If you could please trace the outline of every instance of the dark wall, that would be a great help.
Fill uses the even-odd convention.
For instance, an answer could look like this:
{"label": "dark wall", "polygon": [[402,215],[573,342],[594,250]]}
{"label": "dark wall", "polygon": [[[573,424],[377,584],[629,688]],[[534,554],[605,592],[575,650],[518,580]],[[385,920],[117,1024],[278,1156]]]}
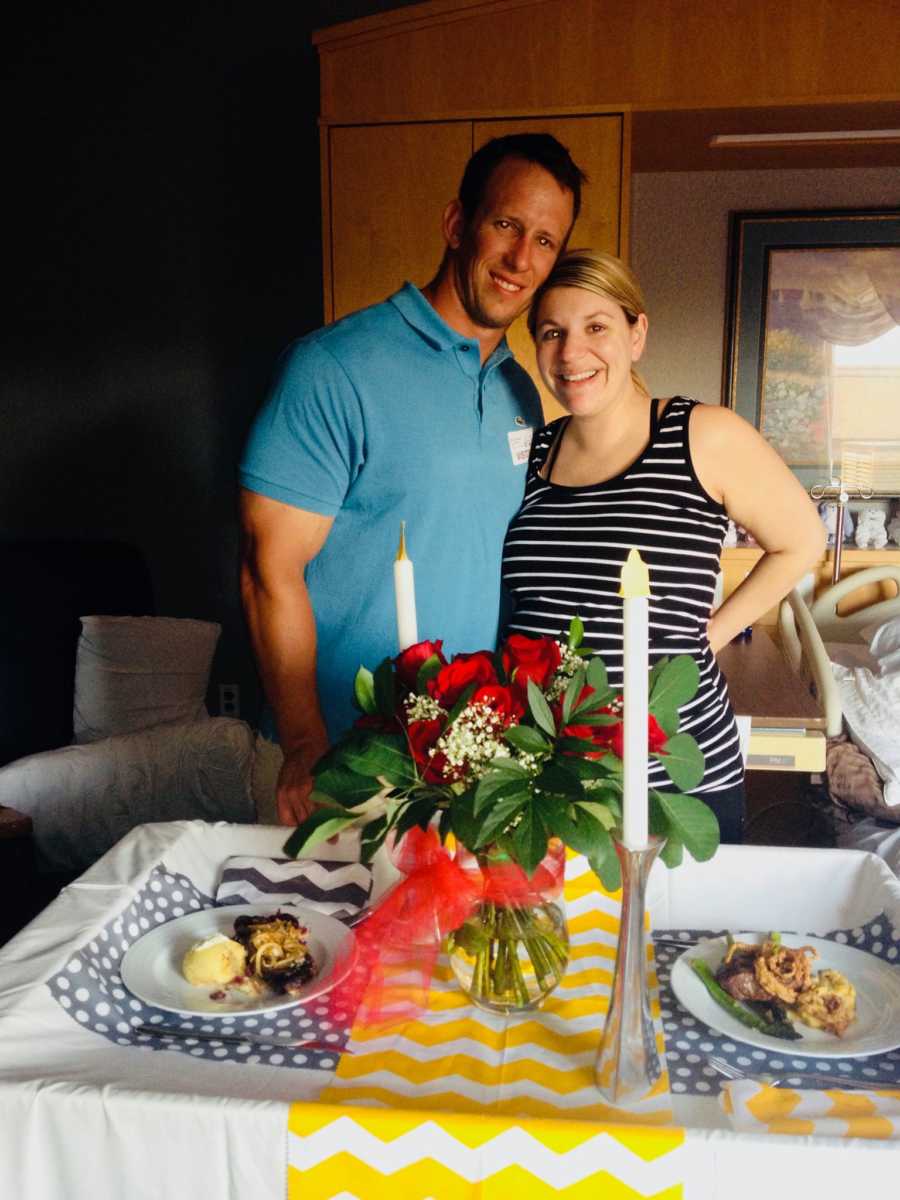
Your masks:
{"label": "dark wall", "polygon": [[2,324],[2,372],[0,376],[0,537],[115,537],[138,544],[148,557],[161,614],[218,619],[225,626],[213,680],[241,684],[244,716],[254,719],[259,694],[237,598],[235,470],[241,444],[283,346],[322,322],[318,129],[318,62],[309,37],[314,28],[401,5],[403,0],[296,1],[255,6],[195,3],[168,14],[165,5],[50,5],[6,23],[3,42],[4,188],[8,209],[4,258],[8,313]]}

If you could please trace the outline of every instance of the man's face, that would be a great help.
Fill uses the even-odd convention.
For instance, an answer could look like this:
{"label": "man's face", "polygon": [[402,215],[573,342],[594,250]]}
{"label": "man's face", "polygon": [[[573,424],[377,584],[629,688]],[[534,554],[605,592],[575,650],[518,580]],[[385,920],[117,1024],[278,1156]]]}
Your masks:
{"label": "man's face", "polygon": [[450,223],[450,246],[453,253],[455,287],[466,313],[475,326],[487,329],[505,329],[527,308],[534,293],[548,275],[564,245],[573,221],[573,196],[546,169],[517,157],[503,160],[490,176],[484,197],[470,224],[466,225],[459,207]]}

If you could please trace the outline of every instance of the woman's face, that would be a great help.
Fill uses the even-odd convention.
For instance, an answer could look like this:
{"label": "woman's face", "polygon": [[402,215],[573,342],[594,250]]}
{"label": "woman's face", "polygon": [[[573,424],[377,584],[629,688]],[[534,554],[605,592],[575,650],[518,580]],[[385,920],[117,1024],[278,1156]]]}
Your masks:
{"label": "woman's face", "polygon": [[541,299],[536,327],[536,348],[538,365],[545,383],[563,407],[574,416],[590,416],[608,410],[615,402],[636,390],[631,377],[631,366],[640,358],[646,338],[647,318],[642,313],[632,325],[619,304],[610,298],[579,287],[558,287],[550,290]]}

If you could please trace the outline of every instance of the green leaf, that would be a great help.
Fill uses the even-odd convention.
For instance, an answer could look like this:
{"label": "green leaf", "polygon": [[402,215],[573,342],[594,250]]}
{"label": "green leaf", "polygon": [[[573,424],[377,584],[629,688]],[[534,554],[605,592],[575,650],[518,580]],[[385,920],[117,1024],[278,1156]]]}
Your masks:
{"label": "green leaf", "polygon": [[587,739],[570,736],[558,738],[557,747],[560,751],[571,751],[579,754],[603,752],[604,748]]}
{"label": "green leaf", "polygon": [[563,840],[571,848],[589,857],[603,855],[609,836],[606,827],[591,813],[580,805],[572,805],[569,812],[557,812],[552,815],[550,830]]}
{"label": "green leaf", "polygon": [[492,770],[503,771],[509,774],[521,777],[527,777],[529,773],[517,760],[510,757],[502,756],[498,756],[490,761],[489,766]]}
{"label": "green leaf", "polygon": [[512,795],[528,795],[528,787],[525,779],[505,774],[491,774],[483,778],[479,783],[476,789],[473,810],[475,817],[481,816],[485,809],[505,798]]}
{"label": "green leaf", "polygon": [[648,695],[652,693],[658,678],[670,661],[669,656],[665,656],[658,660],[650,670],[648,678]]}
{"label": "green leaf", "polygon": [[289,857],[301,857],[314,847],[353,823],[356,818],[340,809],[324,806],[314,810],[293,832],[284,844],[283,851]]}
{"label": "green leaf", "polygon": [[612,726],[620,723],[622,719],[621,715],[615,715],[607,713],[595,712],[588,706],[573,712],[571,724],[585,725],[593,727]]}
{"label": "green leaf", "polygon": [[619,811],[614,811],[607,804],[594,800],[578,801],[574,808],[586,812],[602,825],[607,831],[615,828],[620,815]]}
{"label": "green leaf", "polygon": [[354,697],[358,706],[362,712],[368,715],[374,715],[377,711],[374,688],[374,678],[372,672],[363,666],[359,667],[354,683]]}
{"label": "green leaf", "polygon": [[677,707],[674,706],[670,707],[656,707],[652,710],[653,714],[662,730],[669,737],[673,736],[678,730],[679,718]]}
{"label": "green leaf", "polygon": [[606,694],[609,690],[608,678],[605,665],[599,656],[595,656],[589,662],[587,668],[586,680],[588,685],[597,693]]}
{"label": "green leaf", "polygon": [[540,790],[554,794],[580,799],[584,797],[584,791],[580,778],[558,763],[547,763],[534,780],[534,786]]}
{"label": "green leaf", "polygon": [[556,727],[553,716],[545,697],[533,680],[528,679],[527,692],[529,708],[537,725],[547,733],[552,738],[556,736]]}
{"label": "green leaf", "polygon": [[653,792],[668,821],[671,836],[683,843],[693,857],[699,861],[706,861],[713,856],[719,844],[719,828],[717,818],[710,808],[699,799],[692,796],[673,793]]}
{"label": "green leaf", "polygon": [[584,625],[578,614],[571,619],[568,633],[567,646],[569,650],[577,650],[583,641],[584,633]]}
{"label": "green leaf", "polygon": [[562,722],[564,726],[569,723],[570,717],[573,709],[577,704],[586,681],[586,674],[583,667],[579,667],[575,672],[565,691],[562,710]]}
{"label": "green leaf", "polygon": [[394,826],[396,842],[407,832],[415,826],[425,830],[437,810],[437,803],[432,797],[427,797],[406,803]]}
{"label": "green leaf", "polygon": [[699,685],[699,669],[694,659],[689,655],[677,655],[665,664],[653,681],[653,689],[649,696],[649,710],[655,714],[657,706],[665,710],[681,706],[694,697]]}
{"label": "green leaf", "polygon": [[700,783],[704,774],[704,758],[694,738],[688,733],[677,733],[667,740],[664,753],[657,752],[653,754],[661,763],[672,782],[682,791],[686,791]]}
{"label": "green leaf", "polygon": [[473,848],[480,848],[490,843],[506,828],[528,802],[530,797],[528,791],[520,787],[519,791],[506,794],[491,805],[484,817],[479,819],[480,827],[477,832]]}
{"label": "green leaf", "polygon": [[383,842],[389,829],[389,822],[386,814],[370,822],[361,832],[360,855],[361,861],[365,864],[369,864]]}
{"label": "green leaf", "polygon": [[506,686],[508,683],[508,678],[502,654],[499,650],[492,653],[492,660],[499,684]]}
{"label": "green leaf", "polygon": [[417,672],[416,685],[416,690],[418,694],[423,695],[427,694],[427,683],[438,674],[443,665],[440,658],[437,654],[433,654],[421,664]]}
{"label": "green leaf", "polygon": [[345,766],[335,765],[316,772],[314,776],[316,791],[325,794],[331,801],[344,807],[350,808],[362,803],[382,790],[382,784],[376,779],[358,774]]}
{"label": "green leaf", "polygon": [[374,698],[378,712],[387,719],[394,719],[396,712],[395,678],[393,664],[391,658],[385,658],[376,669],[374,675]]}
{"label": "green leaf", "polygon": [[455,798],[449,808],[451,829],[457,840],[470,850],[474,849],[481,824],[474,816],[474,790],[470,790]]}
{"label": "green leaf", "polygon": [[511,727],[504,732],[504,740],[517,749],[529,754],[542,755],[549,751],[550,746],[546,738],[534,727],[520,725]]}
{"label": "green leaf", "polygon": [[531,876],[547,853],[548,832],[540,815],[533,804],[524,809],[522,819],[510,835],[516,860],[528,875]]}
{"label": "green leaf", "polygon": [[410,756],[405,738],[393,735],[380,734],[366,739],[356,748],[346,750],[345,759],[347,767],[358,774],[376,778],[383,777],[393,784],[413,783],[418,779],[413,761]]}
{"label": "green leaf", "polygon": [[616,892],[622,884],[620,863],[611,837],[598,854],[588,857],[589,864],[608,892]]}
{"label": "green leaf", "polygon": [[609,778],[610,772],[607,762],[607,756],[599,760],[591,760],[576,756],[572,756],[566,759],[566,769],[582,780],[605,780]]}
{"label": "green leaf", "polygon": [[660,856],[668,868],[673,869],[682,864],[684,846],[676,837],[670,836],[667,840],[660,853]]}

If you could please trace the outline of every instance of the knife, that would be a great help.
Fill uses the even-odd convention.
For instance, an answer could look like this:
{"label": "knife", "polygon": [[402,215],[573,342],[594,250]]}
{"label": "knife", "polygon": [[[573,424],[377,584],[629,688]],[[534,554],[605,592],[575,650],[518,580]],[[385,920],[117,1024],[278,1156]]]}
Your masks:
{"label": "knife", "polygon": [[353,1053],[336,1043],[332,1044],[316,1039],[299,1037],[289,1034],[281,1035],[277,1034],[265,1035],[250,1031],[236,1030],[228,1032],[212,1032],[161,1025],[142,1025],[133,1026],[135,1032],[163,1038],[170,1038],[182,1040],[195,1039],[199,1041],[213,1041],[225,1044],[235,1044],[248,1043],[273,1047],[304,1048],[336,1054]]}

